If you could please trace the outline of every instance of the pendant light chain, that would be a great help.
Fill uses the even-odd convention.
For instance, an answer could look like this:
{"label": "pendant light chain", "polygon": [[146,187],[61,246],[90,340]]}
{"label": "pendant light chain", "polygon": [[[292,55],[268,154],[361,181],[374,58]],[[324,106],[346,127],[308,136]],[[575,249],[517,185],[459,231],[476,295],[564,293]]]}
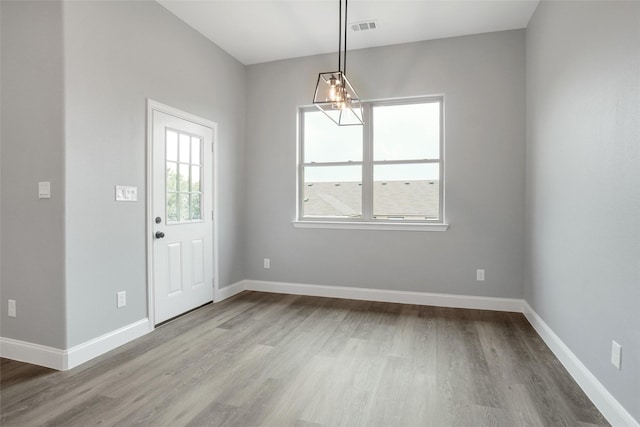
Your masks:
{"label": "pendant light chain", "polygon": [[345,0],[345,8],[344,29],[344,51],[343,66],[342,71],[345,76],[346,74],[347,51],[347,32],[348,20],[347,16],[348,6],[348,0]]}
{"label": "pendant light chain", "polygon": [[338,60],[338,71],[342,71],[342,0],[339,0],[339,32],[338,30],[339,38]]}
{"label": "pendant light chain", "polygon": [[338,0],[339,5],[338,40],[338,70],[320,73],[317,80],[313,103],[325,114],[337,124],[341,126],[363,125],[363,111],[359,96],[349,82],[346,75],[348,26],[348,0]]}

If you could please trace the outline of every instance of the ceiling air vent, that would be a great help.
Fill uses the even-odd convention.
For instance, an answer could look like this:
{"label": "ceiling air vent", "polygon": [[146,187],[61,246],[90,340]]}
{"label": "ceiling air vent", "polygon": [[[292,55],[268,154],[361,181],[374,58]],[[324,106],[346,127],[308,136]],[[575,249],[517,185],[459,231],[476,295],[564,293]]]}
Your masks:
{"label": "ceiling air vent", "polygon": [[377,28],[377,21],[373,20],[374,21],[370,21],[354,22],[349,24],[350,28],[355,32],[378,29]]}

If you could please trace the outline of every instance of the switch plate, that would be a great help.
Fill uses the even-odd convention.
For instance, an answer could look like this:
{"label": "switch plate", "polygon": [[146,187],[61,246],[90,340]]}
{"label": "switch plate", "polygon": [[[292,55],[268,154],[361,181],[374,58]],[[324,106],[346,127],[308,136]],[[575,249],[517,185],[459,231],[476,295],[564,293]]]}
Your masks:
{"label": "switch plate", "polygon": [[477,269],[476,272],[476,280],[479,281],[485,281],[485,270],[483,269]]}
{"label": "switch plate", "polygon": [[612,341],[611,356],[611,362],[616,368],[620,370],[621,368],[621,345],[614,341]]}
{"label": "switch plate", "polygon": [[11,317],[16,317],[16,301],[14,300],[9,299],[8,302],[8,316]]}
{"label": "switch plate", "polygon": [[124,201],[133,202],[137,201],[137,187],[133,186],[125,186],[115,185],[115,193],[116,201]]}
{"label": "switch plate", "polygon": [[38,195],[39,199],[46,199],[51,198],[51,193],[50,182],[39,182],[38,185]]}
{"label": "switch plate", "polygon": [[121,308],[126,306],[126,291],[121,291],[117,293],[117,308]]}
{"label": "switch plate", "polygon": [[264,264],[263,264],[265,269],[270,269],[270,260],[269,258],[265,258],[264,260]]}

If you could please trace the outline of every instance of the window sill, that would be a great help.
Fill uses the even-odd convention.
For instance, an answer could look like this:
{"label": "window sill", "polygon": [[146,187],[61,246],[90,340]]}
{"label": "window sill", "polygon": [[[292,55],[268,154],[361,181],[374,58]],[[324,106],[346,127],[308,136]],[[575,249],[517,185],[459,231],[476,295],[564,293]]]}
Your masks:
{"label": "window sill", "polygon": [[435,223],[409,223],[368,222],[326,221],[301,220],[303,221],[292,221],[292,225],[296,228],[338,229],[365,230],[400,231],[439,232],[448,230],[449,224]]}

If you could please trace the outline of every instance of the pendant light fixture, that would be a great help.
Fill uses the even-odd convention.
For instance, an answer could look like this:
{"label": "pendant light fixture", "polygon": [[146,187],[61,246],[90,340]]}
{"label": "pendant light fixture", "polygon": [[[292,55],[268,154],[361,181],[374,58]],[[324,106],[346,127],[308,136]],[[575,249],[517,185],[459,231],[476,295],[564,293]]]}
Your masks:
{"label": "pendant light fixture", "polygon": [[[356,92],[349,82],[346,76],[347,36],[347,14],[348,0],[338,0],[339,4],[339,32],[338,71],[324,72],[319,74],[315,91],[313,103],[331,119],[340,126],[359,125],[363,125],[363,114],[360,100]],[[343,8],[344,10],[344,21],[343,18]]]}

